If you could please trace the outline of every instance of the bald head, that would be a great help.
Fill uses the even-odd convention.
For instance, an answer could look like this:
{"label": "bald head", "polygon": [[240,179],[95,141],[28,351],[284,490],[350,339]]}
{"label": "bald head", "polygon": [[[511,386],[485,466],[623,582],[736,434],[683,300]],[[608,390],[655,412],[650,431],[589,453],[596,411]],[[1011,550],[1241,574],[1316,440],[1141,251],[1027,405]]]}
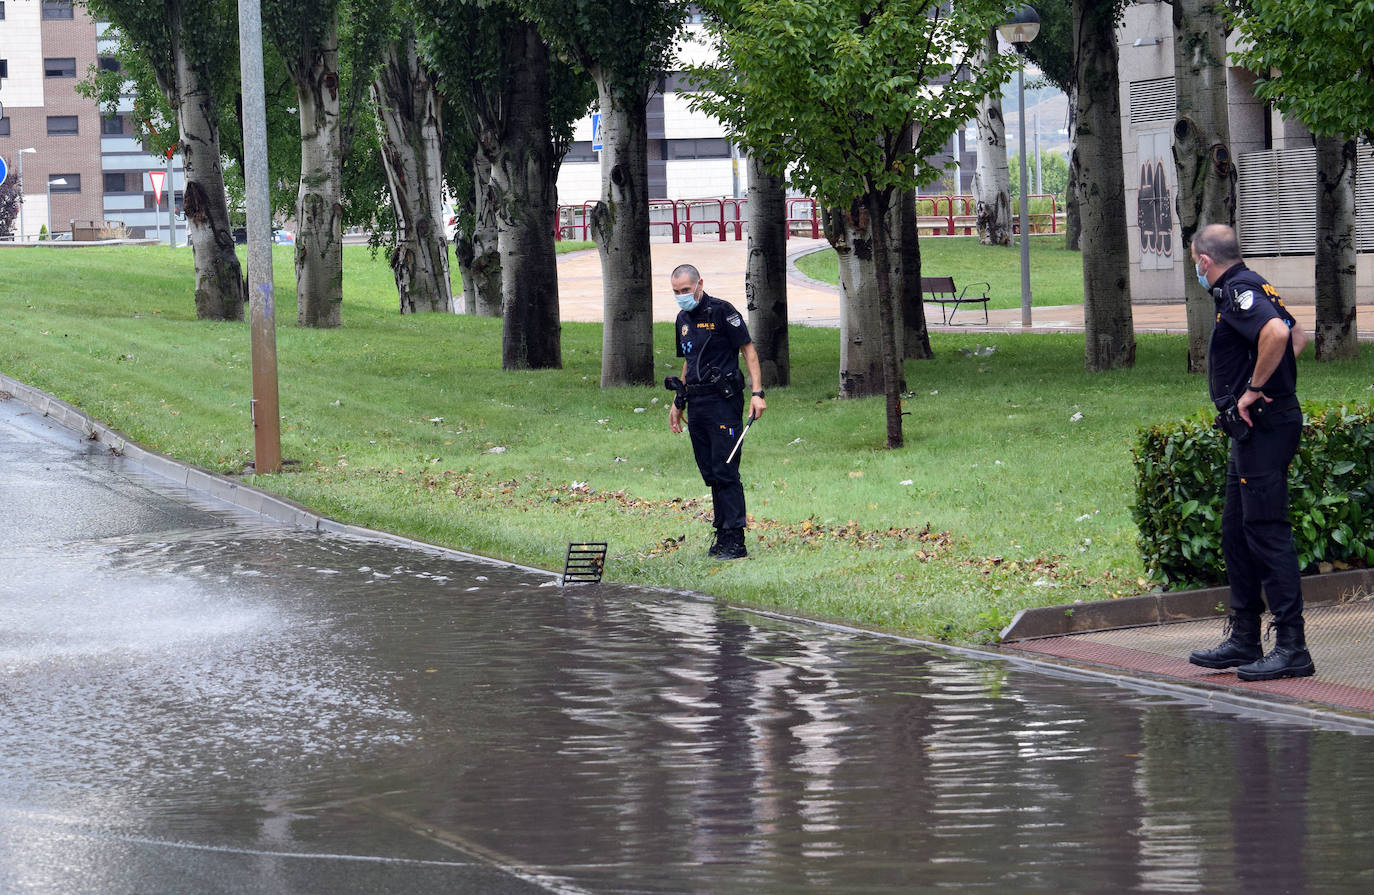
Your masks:
{"label": "bald head", "polygon": [[1207,254],[1218,267],[1227,267],[1241,260],[1241,251],[1235,231],[1229,226],[1222,224],[1211,224],[1206,226],[1193,237],[1192,248],[1194,256]]}

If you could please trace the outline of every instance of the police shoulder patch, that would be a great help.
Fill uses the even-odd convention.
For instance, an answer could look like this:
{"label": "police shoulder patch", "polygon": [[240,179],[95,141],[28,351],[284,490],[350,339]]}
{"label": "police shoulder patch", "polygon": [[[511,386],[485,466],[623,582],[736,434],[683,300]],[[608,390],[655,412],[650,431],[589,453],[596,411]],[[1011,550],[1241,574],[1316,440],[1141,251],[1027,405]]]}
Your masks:
{"label": "police shoulder patch", "polygon": [[738,327],[742,324],[741,316],[737,313],[728,316],[727,320],[730,325]]}
{"label": "police shoulder patch", "polygon": [[1254,293],[1247,289],[1246,291],[1236,294],[1233,299],[1235,307],[1238,311],[1248,311],[1253,307],[1255,299]]}

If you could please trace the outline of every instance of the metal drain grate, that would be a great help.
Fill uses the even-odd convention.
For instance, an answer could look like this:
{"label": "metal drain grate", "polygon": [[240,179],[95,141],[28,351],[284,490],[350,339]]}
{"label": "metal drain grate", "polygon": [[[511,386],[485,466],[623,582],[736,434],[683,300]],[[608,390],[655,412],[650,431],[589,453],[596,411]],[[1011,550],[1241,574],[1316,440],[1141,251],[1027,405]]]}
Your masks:
{"label": "metal drain grate", "polygon": [[561,584],[578,583],[599,583],[602,579],[607,551],[608,542],[571,542],[568,546]]}

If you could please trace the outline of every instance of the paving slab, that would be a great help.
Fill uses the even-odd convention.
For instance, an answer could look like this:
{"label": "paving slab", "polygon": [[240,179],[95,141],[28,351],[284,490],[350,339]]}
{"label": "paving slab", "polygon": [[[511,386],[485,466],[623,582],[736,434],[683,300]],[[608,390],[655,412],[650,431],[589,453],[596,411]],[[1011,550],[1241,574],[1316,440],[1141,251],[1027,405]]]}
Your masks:
{"label": "paving slab", "polygon": [[[1141,674],[1201,687],[1309,703],[1360,713],[1374,713],[1374,617],[1374,600],[1364,599],[1351,602],[1308,606],[1305,613],[1307,639],[1318,673],[1307,678],[1260,682],[1241,682],[1232,670],[1205,669],[1188,663],[1187,657],[1193,650],[1210,648],[1222,640],[1222,623],[1218,618],[1063,635],[1003,644],[1004,651],[1054,659],[1073,665],[1085,665],[1113,669],[1129,674]],[[1266,638],[1266,650],[1273,646],[1272,633]]]}

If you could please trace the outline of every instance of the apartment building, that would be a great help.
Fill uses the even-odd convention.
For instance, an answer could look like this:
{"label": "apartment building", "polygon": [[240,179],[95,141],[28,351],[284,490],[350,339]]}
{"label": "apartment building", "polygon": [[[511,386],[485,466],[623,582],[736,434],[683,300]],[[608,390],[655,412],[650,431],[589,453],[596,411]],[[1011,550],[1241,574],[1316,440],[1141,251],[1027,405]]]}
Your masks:
{"label": "apartment building", "polygon": [[[160,212],[155,206],[150,171],[166,171],[168,160],[150,155],[132,135],[131,101],[112,116],[103,116],[94,101],[81,96],[74,88],[95,67],[117,70],[112,41],[101,40],[107,26],[92,20],[84,8],[68,0],[0,0],[0,153],[15,178],[22,170],[24,198],[21,239],[36,239],[45,225],[54,234],[70,234],[74,223],[120,221],[129,237],[167,237],[167,202],[178,203],[183,180],[178,159],[174,158]],[[185,242],[184,222],[178,222],[178,240]]]}

